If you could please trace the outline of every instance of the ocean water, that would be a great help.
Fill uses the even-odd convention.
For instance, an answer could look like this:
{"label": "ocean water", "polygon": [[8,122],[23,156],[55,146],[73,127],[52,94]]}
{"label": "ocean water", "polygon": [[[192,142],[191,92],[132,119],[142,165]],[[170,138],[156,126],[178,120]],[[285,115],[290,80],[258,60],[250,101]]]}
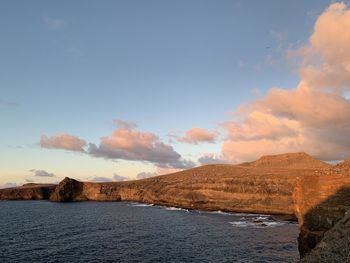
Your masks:
{"label": "ocean water", "polygon": [[284,262],[294,262],[298,260],[297,242],[298,228],[297,224],[283,221],[276,221],[266,215],[239,214],[218,212],[187,211],[182,209],[153,206],[127,202],[92,202],[54,203],[46,201],[0,201],[0,262],[33,262],[37,263],[60,262]]}

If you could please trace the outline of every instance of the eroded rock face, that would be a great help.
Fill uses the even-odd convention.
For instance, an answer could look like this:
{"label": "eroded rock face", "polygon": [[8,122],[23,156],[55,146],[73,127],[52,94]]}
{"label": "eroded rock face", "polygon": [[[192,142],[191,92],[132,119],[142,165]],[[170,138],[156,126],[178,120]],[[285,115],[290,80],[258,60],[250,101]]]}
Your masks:
{"label": "eroded rock face", "polygon": [[88,200],[83,194],[82,196],[83,188],[83,183],[73,179],[66,177],[59,184],[55,189],[53,193],[51,194],[50,199],[52,201],[66,202],[69,201],[81,201]]}
{"label": "eroded rock face", "polygon": [[350,216],[347,212],[344,217],[337,222],[331,229],[324,233],[324,236],[314,249],[309,252],[300,262],[303,263],[327,263],[350,262]]}
{"label": "eroded rock face", "polygon": [[47,184],[29,184],[31,185],[26,185],[19,187],[3,189],[0,189],[0,200],[42,200],[49,199],[49,198],[51,194],[54,190],[56,186],[57,185]]}
{"label": "eroded rock face", "polygon": [[346,212],[350,207],[350,177],[346,176],[332,175],[334,176],[321,176],[299,177],[296,181],[296,186],[294,190],[293,198],[295,203],[295,212],[298,218],[300,229],[300,233],[298,239],[300,256],[303,257],[306,255],[319,244],[328,230],[332,229],[335,224],[344,217]]}
{"label": "eroded rock face", "polygon": [[[293,191],[296,177],[314,174],[315,169],[320,170],[327,165],[303,153],[266,156],[263,162],[270,165],[208,165],[172,174],[134,181],[106,183],[96,183],[84,182],[75,187],[76,183],[71,186],[64,186],[70,181],[60,183],[51,199],[56,201],[83,200],[97,200],[101,201],[122,200],[142,202],[174,206],[191,209],[216,210],[278,214],[294,215]],[[68,193],[75,192],[74,196]],[[304,161],[306,168],[302,167]]]}
{"label": "eroded rock face", "polygon": [[348,190],[350,185],[350,160],[334,167],[314,159],[305,153],[296,153],[271,156],[265,156],[254,162],[240,165],[208,165],[176,173],[135,181],[102,183],[80,182],[66,177],[58,186],[52,185],[27,185],[20,187],[0,190],[0,199],[24,200],[31,199],[48,199],[61,202],[90,200],[101,201],[116,201],[123,200],[159,204],[191,209],[214,210],[221,210],[225,211],[296,215],[301,227],[299,238],[299,250],[302,257],[308,254],[314,248],[321,245],[328,231],[338,224],[350,207],[350,195]]}

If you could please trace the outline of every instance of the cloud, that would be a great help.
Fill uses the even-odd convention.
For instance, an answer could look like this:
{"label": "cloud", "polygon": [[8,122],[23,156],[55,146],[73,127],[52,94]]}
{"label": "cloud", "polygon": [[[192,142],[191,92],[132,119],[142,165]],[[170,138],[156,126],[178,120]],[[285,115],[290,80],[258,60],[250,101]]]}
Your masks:
{"label": "cloud", "polygon": [[211,153],[206,153],[208,154],[203,154],[199,159],[198,157],[198,161],[201,165],[214,164],[225,164],[229,163],[229,161],[221,157]]}
{"label": "cloud", "polygon": [[41,136],[40,143],[41,147],[46,148],[54,148],[67,150],[74,151],[79,151],[83,152],[84,151],[83,147],[87,145],[86,144],[85,140],[78,138],[78,137],[67,134],[60,134],[50,137],[43,135]]}
{"label": "cloud", "polygon": [[93,182],[106,182],[121,181],[125,181],[130,179],[127,177],[122,176],[115,174],[114,173],[113,178],[106,177],[100,176],[96,176],[87,178],[88,181]]}
{"label": "cloud", "polygon": [[34,173],[35,176],[44,177],[54,177],[56,176],[52,173],[50,173],[44,170],[40,170],[33,169],[29,170],[30,172]]}
{"label": "cloud", "polygon": [[107,177],[103,177],[95,176],[96,177],[88,178],[88,181],[95,182],[110,182],[114,181],[112,179]]}
{"label": "cloud", "polygon": [[143,179],[153,177],[158,175],[157,173],[153,172],[142,172],[138,173],[136,177],[138,178],[136,179]]}
{"label": "cloud", "polygon": [[195,127],[187,131],[186,132],[184,136],[180,137],[175,135],[170,135],[173,137],[178,141],[180,142],[192,144],[197,144],[203,142],[214,143],[217,136],[215,133],[203,128],[199,128]]}
{"label": "cloud", "polygon": [[48,29],[55,30],[60,29],[66,26],[67,24],[67,22],[65,20],[61,19],[53,18],[47,15],[44,15],[42,19],[43,19],[43,21],[47,27]]}
{"label": "cloud", "polygon": [[266,96],[254,102],[242,106],[236,113],[236,118],[223,124],[228,136],[222,146],[223,156],[230,161],[239,162],[253,160],[264,154],[305,151],[318,158],[325,160],[340,160],[350,157],[350,141],[348,135],[350,131],[350,102],[345,95],[350,89],[350,51],[348,47],[350,42],[350,12],[344,3],[333,3],[319,16],[315,24],[314,30],[307,44],[293,53],[301,56],[302,62],[299,69],[300,75],[300,82],[295,88],[288,90],[276,87],[270,89]]}
{"label": "cloud", "polygon": [[121,176],[117,174],[114,174],[113,179],[115,181],[124,181],[129,180],[129,178],[124,176]]}
{"label": "cloud", "polygon": [[107,159],[120,159],[138,161],[147,161],[161,167],[170,167],[183,169],[193,165],[190,161],[182,160],[181,155],[174,150],[172,146],[166,144],[160,141],[159,137],[152,133],[138,131],[135,126],[122,124],[112,134],[111,136],[102,137],[99,145],[97,145],[90,143],[87,151],[90,155]]}
{"label": "cloud", "polygon": [[17,187],[18,185],[15,183],[6,183],[2,185],[0,185],[0,189],[9,188]]}

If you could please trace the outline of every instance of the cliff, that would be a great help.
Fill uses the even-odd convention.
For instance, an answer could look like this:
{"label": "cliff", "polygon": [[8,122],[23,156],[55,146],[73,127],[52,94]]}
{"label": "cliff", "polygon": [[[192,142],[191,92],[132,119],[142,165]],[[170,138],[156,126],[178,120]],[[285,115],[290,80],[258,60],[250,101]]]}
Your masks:
{"label": "cliff", "polygon": [[344,217],[335,224],[331,229],[327,231],[322,239],[313,250],[303,258],[300,262],[303,263],[329,263],[350,262],[350,214],[346,213]]}
{"label": "cliff", "polygon": [[[315,255],[313,250],[317,245],[322,243],[327,231],[332,231],[333,227],[346,215],[346,213],[350,208],[350,177],[345,175],[330,175],[326,176],[299,177],[297,178],[293,196],[295,207],[295,212],[299,222],[300,228],[300,233],[298,239],[300,256],[302,257],[306,256],[310,260],[309,254],[312,250],[312,255]],[[321,261],[324,262],[335,262],[333,261]],[[309,261],[312,262],[322,262],[320,261]]]}
{"label": "cliff", "polygon": [[[121,182],[100,183],[82,182],[66,178],[52,191],[53,187],[43,188],[51,195],[37,195],[35,186],[32,190],[33,197],[27,192],[25,199],[49,199],[53,201],[83,201],[87,200],[106,201],[116,201],[125,200],[173,206],[192,209],[215,210],[222,210],[229,211],[294,215],[293,191],[296,177],[313,175],[315,171],[328,169],[329,165],[315,159],[304,153],[297,153],[272,156],[265,156],[255,162],[241,165],[207,165],[176,173],[140,180]],[[16,188],[6,193],[6,197],[16,197],[11,199],[21,199],[21,188]],[[0,198],[4,199],[5,193]],[[0,194],[5,191],[0,190]]]}
{"label": "cliff", "polygon": [[57,186],[53,184],[26,184],[20,187],[19,187],[3,189],[0,189],[0,200],[38,200],[49,199],[50,196]]}
{"label": "cliff", "polygon": [[[120,200],[133,201],[173,206],[192,209],[217,210],[279,214],[294,214],[294,207],[292,197],[293,187],[296,176],[290,170],[282,169],[260,169],[229,165],[209,165],[192,169],[182,172],[135,181],[106,183],[101,183],[79,182],[67,178],[62,181],[51,196],[50,200],[55,201],[73,201],[94,200],[101,201]],[[307,171],[303,170],[299,172],[307,174]]]}
{"label": "cliff", "polygon": [[81,182],[67,177],[57,185],[47,185],[31,184],[20,187],[0,190],[0,199],[19,200],[48,199],[59,202],[72,201],[133,201],[193,209],[256,213],[280,214],[296,216],[300,224],[299,249],[301,257],[309,258],[309,254],[319,250],[320,244],[326,244],[335,226],[346,216],[346,212],[350,207],[350,196],[347,190],[350,185],[350,160],[334,166],[321,162],[304,153],[296,153],[271,156],[264,156],[254,162],[237,165],[207,165],[176,173],[140,180],[120,182],[109,182],[103,183]]}
{"label": "cliff", "polygon": [[141,180],[122,182],[102,183],[79,182],[66,178],[60,183],[51,197],[51,201],[72,201],[95,200],[101,201],[120,200],[133,201],[180,207],[189,209],[218,210],[229,211],[294,215],[293,191],[295,182],[297,176],[308,176],[318,170],[326,169],[330,166],[303,153],[272,156],[266,156],[253,163],[240,165],[207,165],[176,173]]}

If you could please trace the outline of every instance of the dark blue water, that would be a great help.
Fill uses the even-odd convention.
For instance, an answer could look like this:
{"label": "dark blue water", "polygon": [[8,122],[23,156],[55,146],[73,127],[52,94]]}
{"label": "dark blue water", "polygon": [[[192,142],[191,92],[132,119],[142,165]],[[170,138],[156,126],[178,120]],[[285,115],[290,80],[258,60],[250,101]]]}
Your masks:
{"label": "dark blue water", "polygon": [[177,210],[170,210],[163,207],[150,207],[132,203],[120,202],[92,202],[70,203],[55,203],[43,201],[0,201],[0,262],[133,262],[296,262],[298,258],[297,243],[298,228],[296,224],[276,221],[266,216],[262,216],[242,214],[230,214]]}

